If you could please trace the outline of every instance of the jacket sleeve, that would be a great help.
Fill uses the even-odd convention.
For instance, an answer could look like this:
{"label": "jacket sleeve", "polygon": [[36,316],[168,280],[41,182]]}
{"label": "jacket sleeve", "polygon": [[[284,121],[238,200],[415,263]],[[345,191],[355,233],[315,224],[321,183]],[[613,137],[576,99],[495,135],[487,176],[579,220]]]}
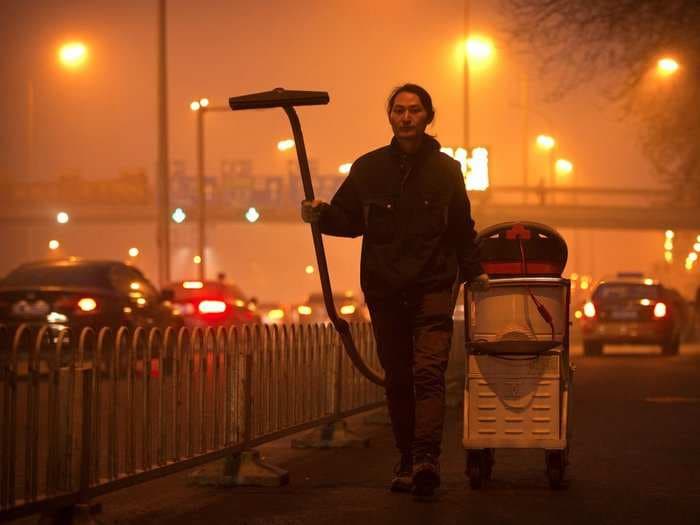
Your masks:
{"label": "jacket sleeve", "polygon": [[364,234],[364,225],[363,204],[356,187],[357,174],[352,167],[349,175],[343,182],[329,204],[324,205],[321,211],[320,224],[321,232],[328,235],[347,237],[356,237]]}
{"label": "jacket sleeve", "polygon": [[470,202],[467,195],[463,177],[458,163],[450,161],[451,176],[454,186],[448,212],[448,227],[456,249],[459,267],[459,277],[461,282],[470,281],[484,272],[480,262],[480,256],[479,249],[475,241],[476,235],[475,224],[471,216]]}

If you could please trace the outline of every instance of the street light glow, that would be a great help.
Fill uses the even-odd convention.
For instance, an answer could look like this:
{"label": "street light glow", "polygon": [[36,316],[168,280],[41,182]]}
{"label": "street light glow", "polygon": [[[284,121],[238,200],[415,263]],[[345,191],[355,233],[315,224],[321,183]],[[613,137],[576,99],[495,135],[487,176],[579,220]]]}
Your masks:
{"label": "street light glow", "polygon": [[190,105],[190,109],[193,111],[198,111],[200,108],[200,102],[198,101],[192,101]]}
{"label": "street light glow", "polygon": [[253,223],[257,221],[260,217],[260,215],[258,211],[257,211],[255,207],[250,207],[247,211],[245,215],[246,220],[251,223]]}
{"label": "street light glow", "polygon": [[59,212],[56,217],[57,222],[60,224],[65,224],[69,222],[70,218],[68,213],[64,212]]}
{"label": "street light glow", "polygon": [[278,142],[277,147],[279,151],[287,151],[292,149],[295,145],[295,143],[293,139],[285,139]]}
{"label": "street light glow", "polygon": [[465,51],[469,61],[482,62],[488,61],[493,56],[494,48],[492,41],[488,38],[479,35],[475,35],[468,38],[465,44]]}
{"label": "street light glow", "polygon": [[338,171],[341,174],[345,175],[349,174],[352,164],[350,163],[344,163],[339,166]]}
{"label": "street light glow", "polygon": [[679,63],[672,58],[666,57],[660,59],[657,63],[657,70],[660,74],[664,76],[668,76],[674,74],[679,68]]}
{"label": "street light glow", "polygon": [[309,275],[313,274],[315,270],[313,266],[311,265],[307,265],[305,268],[305,273]]}
{"label": "street light glow", "polygon": [[134,257],[138,256],[140,252],[139,252],[138,248],[134,247],[133,247],[128,250],[129,256]]}
{"label": "street light glow", "polygon": [[573,170],[573,164],[569,161],[565,159],[557,159],[555,163],[555,170],[558,176],[564,176],[570,174]]}
{"label": "street light glow", "polygon": [[187,216],[183,209],[181,208],[176,208],[172,214],[171,217],[173,221],[179,224],[183,222],[186,218]]}
{"label": "street light glow", "polygon": [[537,136],[536,141],[537,146],[541,149],[548,151],[554,148],[556,144],[555,140],[552,136],[545,134],[541,134]]}
{"label": "street light glow", "polygon": [[199,103],[201,107],[206,107],[209,105],[209,101],[207,98],[203,98],[199,100]]}
{"label": "street light glow", "polygon": [[48,244],[49,249],[51,250],[55,250],[59,248],[60,246],[60,245],[59,241],[55,240],[50,240]]}
{"label": "street light glow", "polygon": [[[674,232],[671,230],[666,230],[665,233],[665,237],[668,239],[673,239],[674,237]],[[699,238],[698,240],[700,240]]]}
{"label": "street light glow", "polygon": [[197,255],[193,257],[193,262],[198,265],[199,263],[200,265],[202,261],[202,257],[198,255]]}
{"label": "street light glow", "polygon": [[65,67],[71,69],[77,69],[84,64],[87,58],[87,47],[82,42],[70,42],[61,46],[58,51],[58,58],[60,63]]}

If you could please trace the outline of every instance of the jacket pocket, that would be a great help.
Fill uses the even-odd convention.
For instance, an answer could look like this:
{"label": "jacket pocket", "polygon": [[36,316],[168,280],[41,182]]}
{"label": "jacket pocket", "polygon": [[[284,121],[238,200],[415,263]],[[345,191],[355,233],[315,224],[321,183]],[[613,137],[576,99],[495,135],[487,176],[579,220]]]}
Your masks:
{"label": "jacket pocket", "polygon": [[427,237],[435,237],[440,235],[446,230],[448,214],[448,206],[436,197],[429,196],[419,199],[414,206],[413,222],[412,232],[420,236]]}
{"label": "jacket pocket", "polygon": [[395,198],[377,198],[369,199],[364,203],[365,235],[368,241],[378,244],[383,244],[392,242],[396,235],[396,213]]}

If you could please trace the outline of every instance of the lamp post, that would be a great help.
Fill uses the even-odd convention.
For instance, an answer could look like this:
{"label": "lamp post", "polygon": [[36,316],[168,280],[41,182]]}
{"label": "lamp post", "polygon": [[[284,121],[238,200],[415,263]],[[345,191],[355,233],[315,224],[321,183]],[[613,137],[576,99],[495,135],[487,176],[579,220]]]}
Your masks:
{"label": "lamp post", "polygon": [[204,127],[204,118],[205,114],[212,111],[219,112],[228,111],[229,108],[222,106],[210,106],[208,98],[203,98],[196,101],[191,102],[190,109],[197,113],[197,121],[196,144],[198,192],[198,207],[199,211],[198,232],[198,254],[200,262],[198,264],[198,277],[200,281],[204,281],[206,274],[206,258],[205,254],[206,244],[206,202],[205,179],[205,150]]}

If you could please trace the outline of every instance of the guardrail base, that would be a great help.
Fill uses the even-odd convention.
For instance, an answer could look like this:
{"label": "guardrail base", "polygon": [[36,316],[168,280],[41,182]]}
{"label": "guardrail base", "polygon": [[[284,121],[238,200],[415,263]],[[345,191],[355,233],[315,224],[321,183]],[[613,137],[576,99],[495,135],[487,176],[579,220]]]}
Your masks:
{"label": "guardrail base", "polygon": [[382,408],[374,411],[367,415],[363,420],[365,424],[376,425],[382,425],[391,426],[391,420],[387,406]]}
{"label": "guardrail base", "polygon": [[271,464],[264,462],[258,450],[247,450],[228,457],[222,462],[218,461],[214,464],[209,465],[197,470],[188,476],[190,483],[202,486],[217,486],[221,487],[242,486],[280,487],[289,483],[289,472]]}
{"label": "guardrail base", "polygon": [[73,506],[60,509],[53,512],[41,515],[37,525],[98,525],[99,522],[93,518],[93,514],[101,512],[103,506],[99,503],[95,504],[78,504]]}
{"label": "guardrail base", "polygon": [[292,448],[363,448],[369,446],[369,438],[363,437],[349,430],[346,421],[341,420],[324,425],[313,430],[300,438],[292,440]]}

